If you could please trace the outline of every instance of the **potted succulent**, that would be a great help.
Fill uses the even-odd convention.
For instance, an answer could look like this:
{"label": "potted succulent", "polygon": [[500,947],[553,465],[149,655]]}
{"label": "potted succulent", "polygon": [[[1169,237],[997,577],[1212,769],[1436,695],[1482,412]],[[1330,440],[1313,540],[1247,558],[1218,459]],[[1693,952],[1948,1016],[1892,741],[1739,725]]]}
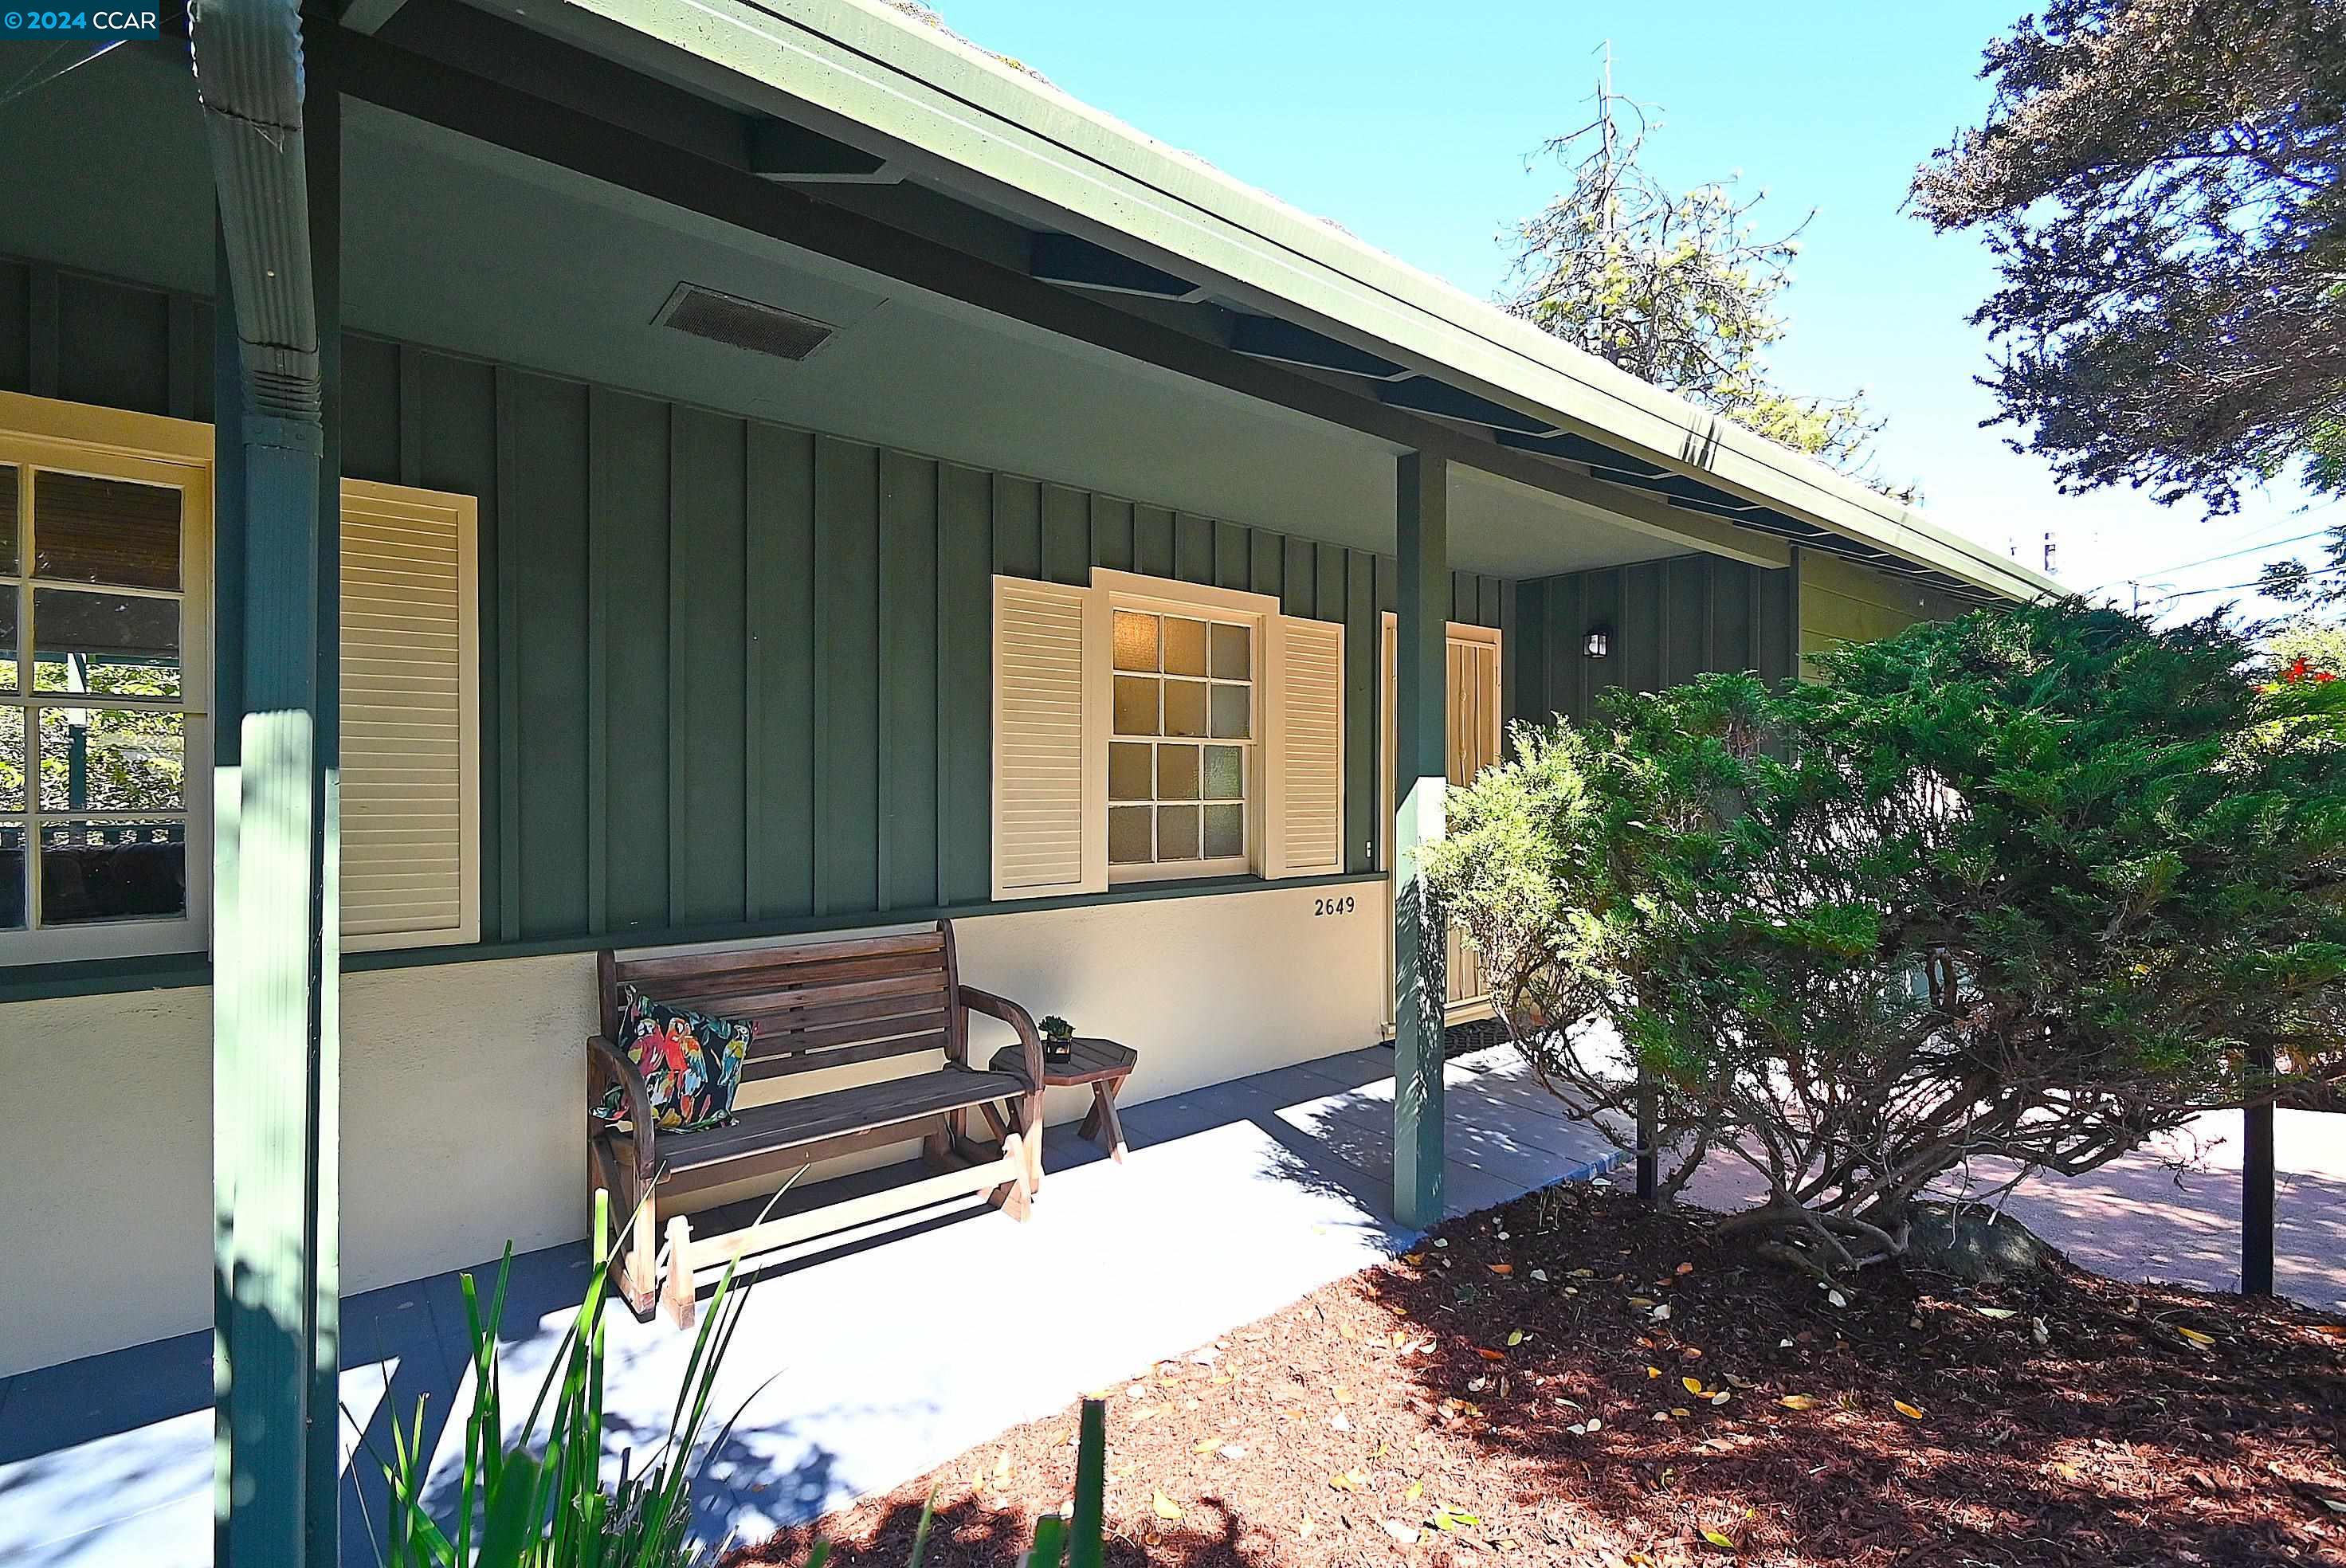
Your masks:
{"label": "potted succulent", "polygon": [[1055,1014],[1046,1016],[1038,1022],[1037,1027],[1042,1037],[1044,1058],[1046,1064],[1065,1064],[1072,1059],[1073,1025],[1063,1017]]}

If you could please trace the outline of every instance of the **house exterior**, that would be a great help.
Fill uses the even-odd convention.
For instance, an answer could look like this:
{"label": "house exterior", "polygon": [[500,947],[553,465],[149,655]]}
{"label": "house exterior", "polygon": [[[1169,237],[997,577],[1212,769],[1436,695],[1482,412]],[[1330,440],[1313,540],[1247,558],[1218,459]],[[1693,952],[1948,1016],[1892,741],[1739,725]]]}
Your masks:
{"label": "house exterior", "polygon": [[[0,100],[0,1054],[59,1109],[19,1117],[0,1244],[11,1262],[0,1375],[217,1323],[232,1354],[262,1319],[314,1349],[333,1296],[585,1234],[583,1075],[597,950],[766,941],[953,917],[967,977],[1140,1048],[1137,1100],[1394,1035],[1404,1091],[1398,1213],[1419,1213],[1440,1169],[1439,1025],[1475,1000],[1470,956],[1418,937],[1411,851],[1441,826],[1441,786],[1497,756],[1501,724],[1720,667],[1785,676],[1814,647],[2052,585],[1901,505],[1598,363],[905,14],[864,0],[362,0],[303,24],[300,134],[242,147],[200,107],[184,20]],[[233,0],[216,24],[291,47],[284,16]]]}

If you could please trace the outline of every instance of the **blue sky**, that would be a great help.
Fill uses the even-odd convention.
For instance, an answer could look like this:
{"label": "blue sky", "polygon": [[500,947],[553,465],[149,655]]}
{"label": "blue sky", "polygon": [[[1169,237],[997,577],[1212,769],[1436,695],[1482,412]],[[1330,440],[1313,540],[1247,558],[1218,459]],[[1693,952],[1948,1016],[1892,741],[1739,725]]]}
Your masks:
{"label": "blue sky", "polygon": [[[1885,475],[1920,481],[1933,517],[2001,550],[2012,541],[2033,564],[2052,532],[2057,575],[2080,589],[2150,579],[2144,596],[2252,579],[2259,561],[2308,546],[2201,559],[2326,526],[2292,486],[2251,500],[2239,516],[2208,523],[2197,507],[2162,508],[2134,492],[2063,498],[2042,463],[2008,453],[1998,432],[1977,428],[1994,405],[1972,379],[1985,367],[1985,336],[1964,320],[1994,284],[1990,258],[1970,235],[1939,236],[1899,210],[1915,164],[1984,108],[1988,89],[1975,76],[1982,46],[2025,8],[2025,0],[1878,4],[1558,5],[1490,0],[1444,8],[1381,0],[1285,0],[1276,5],[1195,0],[1173,9],[1065,0],[942,0],[946,24],[988,48],[1019,57],[1077,97],[1482,297],[1502,285],[1510,255],[1496,239],[1510,219],[1535,209],[1562,182],[1552,161],[1525,171],[1525,155],[1545,139],[1588,122],[1602,44],[1612,41],[1615,87],[1663,119],[1647,158],[1663,179],[1683,187],[1741,170],[1743,190],[1769,189],[1760,218],[1788,227],[1816,208],[1787,305],[1792,330],[1773,358],[1780,380],[1795,391],[1841,393],[1862,386],[1890,423],[1880,443]],[[2195,609],[2239,595],[2176,601]]]}

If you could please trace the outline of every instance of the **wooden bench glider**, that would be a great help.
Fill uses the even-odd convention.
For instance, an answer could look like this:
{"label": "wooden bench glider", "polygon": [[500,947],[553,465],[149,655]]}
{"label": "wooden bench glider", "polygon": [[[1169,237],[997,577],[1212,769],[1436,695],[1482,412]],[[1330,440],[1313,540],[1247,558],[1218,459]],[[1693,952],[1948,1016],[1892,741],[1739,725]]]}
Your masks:
{"label": "wooden bench glider", "polygon": [[[1018,1003],[959,983],[951,923],[941,921],[933,931],[627,961],[603,951],[598,964],[602,1033],[587,1041],[587,1105],[598,1105],[612,1083],[626,1095],[629,1128],[590,1118],[590,1187],[607,1190],[615,1223],[635,1216],[627,1247],[613,1262],[616,1287],[639,1318],[648,1319],[658,1298],[679,1323],[691,1321],[695,1291],[738,1257],[745,1266],[775,1249],[976,1192],[1023,1221],[1040,1178],[1042,1052],[1035,1023]],[[621,985],[631,983],[650,999],[753,1024],[741,1084],[892,1058],[942,1052],[942,1066],[740,1109],[729,1125],[691,1133],[658,1132],[650,1123],[647,1087],[617,1044]],[[662,1257],[657,1203],[740,1183],[777,1186],[818,1161],[917,1138],[932,1174],[827,1206],[696,1239],[684,1215],[669,1216]],[[968,1015],[982,1012],[1011,1024],[1019,1039],[983,1071],[968,1063]],[[981,1107],[1009,1121],[998,1151],[969,1137],[968,1113]]]}

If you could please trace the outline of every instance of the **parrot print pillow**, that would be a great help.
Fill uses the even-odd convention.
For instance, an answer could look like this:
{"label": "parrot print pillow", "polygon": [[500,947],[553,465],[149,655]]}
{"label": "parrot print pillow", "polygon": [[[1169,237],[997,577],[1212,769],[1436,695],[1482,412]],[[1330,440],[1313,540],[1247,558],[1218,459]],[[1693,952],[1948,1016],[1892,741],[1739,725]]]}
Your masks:
{"label": "parrot print pillow", "polygon": [[[637,1066],[648,1088],[655,1125],[661,1131],[688,1132],[721,1125],[729,1120],[745,1056],[752,1038],[752,1026],[747,1022],[714,1017],[653,1001],[631,986],[624,986],[617,1046]],[[628,1114],[623,1089],[614,1084],[597,1113],[606,1120],[625,1119]]]}

